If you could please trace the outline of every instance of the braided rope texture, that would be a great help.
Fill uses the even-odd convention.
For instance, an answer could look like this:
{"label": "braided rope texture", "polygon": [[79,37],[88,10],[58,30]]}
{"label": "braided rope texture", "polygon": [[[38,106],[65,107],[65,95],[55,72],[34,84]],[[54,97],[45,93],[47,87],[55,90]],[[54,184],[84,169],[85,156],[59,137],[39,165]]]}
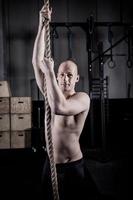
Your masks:
{"label": "braided rope texture", "polygon": [[[46,79],[44,74],[44,87],[45,105],[45,131],[47,135],[47,140],[48,144],[47,148],[50,162],[51,175],[51,179],[53,191],[53,196],[54,200],[59,200],[58,183],[57,178],[56,165],[54,159],[54,151],[52,138],[51,129],[51,111],[48,100],[47,94]],[[45,24],[46,37],[45,44],[46,42],[45,57],[47,58],[51,58],[51,53],[50,36],[50,31],[49,20],[47,20]],[[46,9],[49,8],[49,0],[46,0],[46,1],[44,5],[45,7],[46,5]]]}

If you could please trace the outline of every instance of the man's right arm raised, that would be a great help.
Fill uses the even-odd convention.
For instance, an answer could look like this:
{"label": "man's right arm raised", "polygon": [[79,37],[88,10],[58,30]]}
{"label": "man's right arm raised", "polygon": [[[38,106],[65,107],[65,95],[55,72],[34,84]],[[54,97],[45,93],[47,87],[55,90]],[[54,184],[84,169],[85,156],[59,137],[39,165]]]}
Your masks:
{"label": "man's right arm raised", "polygon": [[47,13],[46,12],[44,9],[44,7],[43,6],[39,14],[39,22],[38,31],[35,39],[32,58],[32,63],[33,67],[36,80],[38,86],[42,94],[44,95],[43,87],[44,85],[44,75],[41,69],[42,62],[44,58],[45,48],[45,20],[48,20],[45,17]]}

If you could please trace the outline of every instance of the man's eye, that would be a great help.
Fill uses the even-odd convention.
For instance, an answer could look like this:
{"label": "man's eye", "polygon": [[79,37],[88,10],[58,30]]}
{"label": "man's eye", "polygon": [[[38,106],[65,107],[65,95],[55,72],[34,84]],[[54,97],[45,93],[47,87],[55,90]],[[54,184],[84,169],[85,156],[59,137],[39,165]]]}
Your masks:
{"label": "man's eye", "polygon": [[68,74],[68,77],[72,77],[73,75],[72,74]]}

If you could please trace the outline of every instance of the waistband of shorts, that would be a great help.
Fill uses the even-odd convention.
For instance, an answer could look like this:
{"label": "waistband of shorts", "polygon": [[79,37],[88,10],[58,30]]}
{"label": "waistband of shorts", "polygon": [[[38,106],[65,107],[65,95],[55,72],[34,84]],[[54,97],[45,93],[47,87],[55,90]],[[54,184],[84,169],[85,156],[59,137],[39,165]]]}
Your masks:
{"label": "waistband of shorts", "polygon": [[69,162],[63,163],[57,163],[56,165],[57,169],[60,168],[65,168],[75,166],[84,164],[83,163],[83,158],[81,158],[81,159]]}
{"label": "waistband of shorts", "polygon": [[[85,162],[84,161],[83,157],[77,160],[64,163],[56,163],[56,167],[58,168],[62,168],[63,166],[63,168],[67,167],[71,167],[77,165],[81,165]],[[46,153],[46,154],[46,159],[50,160],[49,159],[48,153]]]}

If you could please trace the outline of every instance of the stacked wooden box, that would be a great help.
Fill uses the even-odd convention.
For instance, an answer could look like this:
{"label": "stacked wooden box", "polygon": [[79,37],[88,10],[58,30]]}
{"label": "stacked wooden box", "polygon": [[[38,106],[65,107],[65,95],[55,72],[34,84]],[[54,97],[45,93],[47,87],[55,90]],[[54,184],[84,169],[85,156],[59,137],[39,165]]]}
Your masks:
{"label": "stacked wooden box", "polygon": [[32,118],[31,111],[31,97],[11,97],[11,148],[26,148],[31,147],[31,131],[32,121],[31,116]]}
{"label": "stacked wooden box", "polygon": [[10,148],[10,98],[11,94],[8,82],[6,81],[0,81],[0,149],[6,149]]}
{"label": "stacked wooden box", "polygon": [[32,104],[31,97],[11,97],[11,94],[8,82],[6,81],[0,81],[0,149],[17,148],[27,148],[31,147],[31,140],[32,114]]}
{"label": "stacked wooden box", "polygon": [[10,108],[9,104],[10,105],[9,103],[10,101],[9,97],[0,97],[0,149],[5,149],[10,148],[10,111],[9,106]]}

